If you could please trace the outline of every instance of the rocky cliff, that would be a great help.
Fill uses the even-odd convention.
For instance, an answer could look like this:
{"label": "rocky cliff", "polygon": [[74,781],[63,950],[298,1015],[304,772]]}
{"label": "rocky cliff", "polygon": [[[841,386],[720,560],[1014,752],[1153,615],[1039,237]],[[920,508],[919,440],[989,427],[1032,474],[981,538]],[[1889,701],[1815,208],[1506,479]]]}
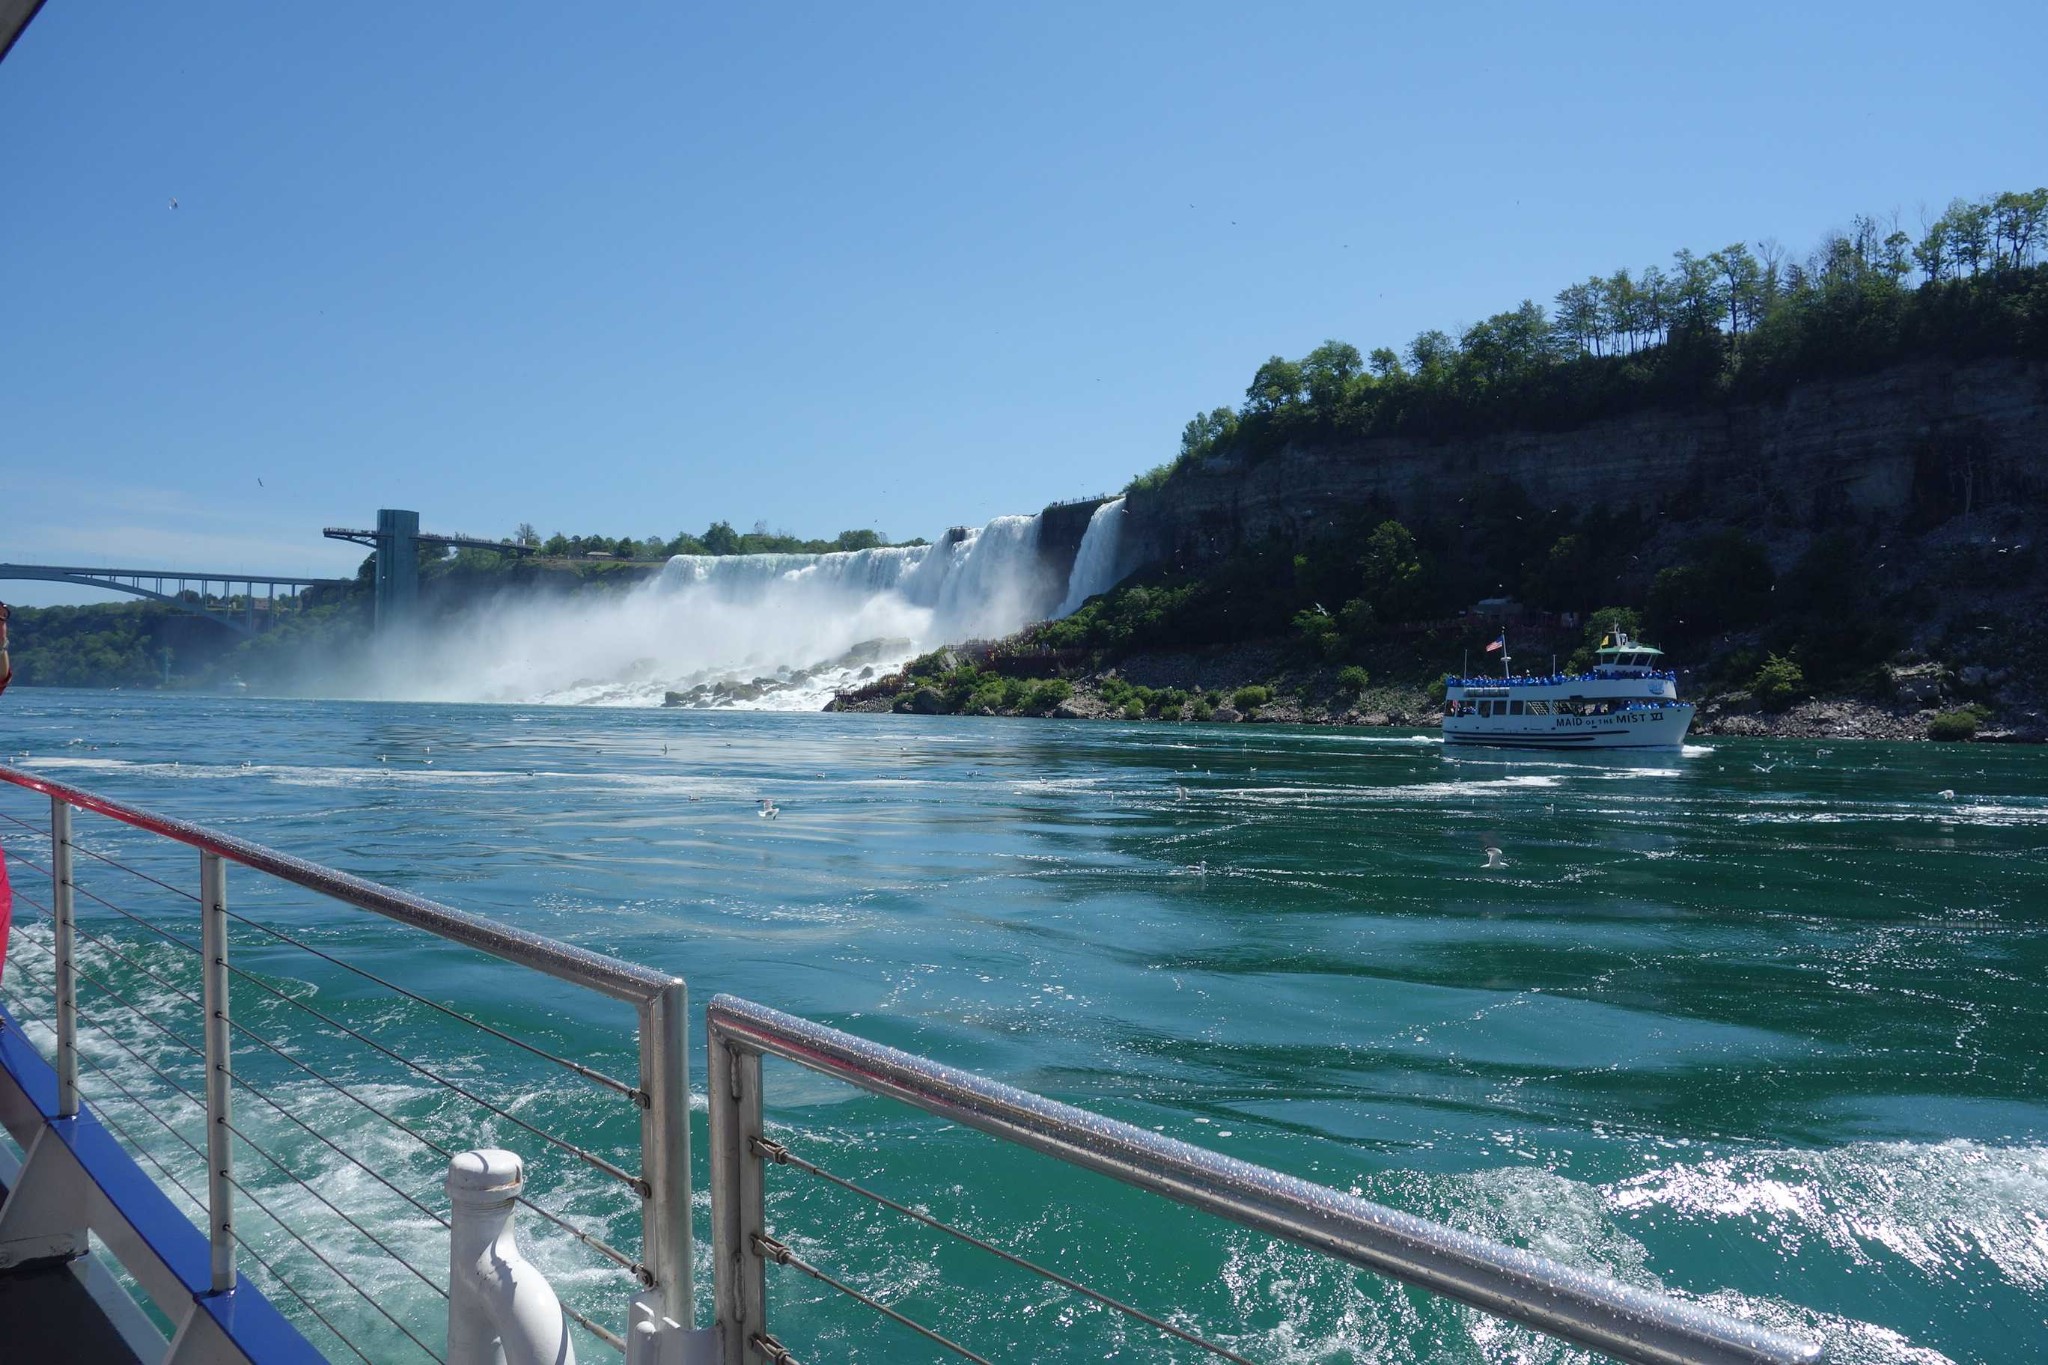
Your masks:
{"label": "rocky cliff", "polygon": [[1181,473],[1159,488],[1131,492],[1129,532],[1151,562],[1199,560],[1275,533],[1297,541],[1312,538],[1361,509],[1381,509],[1404,519],[1427,520],[1453,515],[1457,501],[1488,481],[1513,482],[1544,505],[1638,509],[1650,516],[1820,528],[1852,513],[1875,523],[1903,518],[1919,507],[1931,522],[1957,511],[2043,500],[2048,491],[2048,362],[2000,358],[1970,363],[1920,362],[1854,378],[1804,384],[1777,398],[1678,410],[1649,410],[1562,432],[1503,432],[1433,443],[1386,437],[1333,446],[1292,446],[1257,464],[1227,453]]}

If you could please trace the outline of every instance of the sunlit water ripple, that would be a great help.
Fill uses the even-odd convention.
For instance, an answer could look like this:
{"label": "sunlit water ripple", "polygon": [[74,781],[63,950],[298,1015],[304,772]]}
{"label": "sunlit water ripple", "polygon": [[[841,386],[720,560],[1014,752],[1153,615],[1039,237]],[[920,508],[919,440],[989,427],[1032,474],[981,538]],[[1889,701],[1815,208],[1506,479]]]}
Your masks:
{"label": "sunlit water ripple", "polygon": [[[1827,1334],[1841,1361],[2009,1361],[2048,1347],[2048,1109],[2043,1083],[2048,757],[2033,749],[1717,741],[1646,759],[1446,753],[1429,735],[1223,727],[296,702],[16,690],[0,709],[0,749],[24,766],[687,977],[698,1000],[728,990],[1190,1140],[1768,1322]],[[1578,1353],[779,1066],[770,1070],[772,1123],[796,1151],[1269,1361],[1554,1361]],[[809,1258],[999,1360],[1181,1359],[1154,1334],[787,1170],[772,1173],[770,1225]],[[616,1008],[238,872],[230,903],[409,986],[618,1074],[631,1075],[630,1021]],[[402,1052],[630,1162],[637,1128],[629,1113],[514,1052],[238,927],[238,960]],[[500,1140],[525,1152],[543,1198],[637,1246],[635,1207],[618,1189],[259,992],[236,1015],[446,1144]],[[345,1097],[254,1046],[237,1062],[289,1108],[438,1209],[438,1163]],[[439,1228],[283,1118],[250,1102],[237,1122],[431,1270]],[[774,1279],[775,1331],[802,1359],[937,1360],[921,1343],[806,1280]],[[84,921],[129,960],[88,944],[87,961],[160,1019],[180,1020],[182,952],[87,902]],[[112,1097],[106,1075],[158,1095],[186,1060],[162,1032],[131,1023],[96,1043],[87,1094]],[[338,1233],[322,1248],[435,1345],[437,1299],[375,1249]],[[616,1319],[620,1280],[543,1223],[525,1230],[573,1303]],[[81,863],[82,885],[179,933],[197,933],[187,903],[108,868]],[[80,840],[186,887],[193,859],[87,817]],[[48,930],[26,904],[8,988],[33,1000]],[[316,1288],[332,1278],[273,1225],[251,1233],[282,1272]],[[174,1169],[198,1170],[171,1135],[109,1097],[104,1106]],[[392,1360],[412,1349],[368,1309],[342,1303],[343,1325]],[[317,1226],[324,1209],[272,1181],[284,1221]],[[9,825],[9,855],[41,863],[47,845]],[[34,822],[39,804],[17,794],[0,809]],[[1505,869],[1482,869],[1485,840],[1507,851]]]}

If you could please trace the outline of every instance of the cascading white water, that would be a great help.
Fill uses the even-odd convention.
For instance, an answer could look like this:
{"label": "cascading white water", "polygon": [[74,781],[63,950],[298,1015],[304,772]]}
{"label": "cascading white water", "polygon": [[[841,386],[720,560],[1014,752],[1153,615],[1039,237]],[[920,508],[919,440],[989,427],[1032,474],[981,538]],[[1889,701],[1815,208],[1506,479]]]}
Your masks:
{"label": "cascading white water", "polygon": [[933,545],[807,555],[674,556],[652,590],[670,594],[702,591],[734,603],[787,606],[837,599],[850,610],[876,595],[894,595],[904,605],[931,613],[919,638],[954,640],[1005,634],[1049,613],[1057,585],[1049,585],[1038,559],[1039,517],[999,516],[986,526]]}
{"label": "cascading white water", "polygon": [[1065,596],[1055,614],[1063,617],[1078,609],[1088,598],[1112,588],[1122,577],[1122,542],[1126,518],[1125,499],[1120,496],[1097,507],[1090,518],[1071,571]]}
{"label": "cascading white water", "polygon": [[1054,614],[1063,586],[1039,559],[1039,517],[1009,515],[930,545],[808,555],[677,556],[654,579],[617,596],[511,597],[453,619],[399,654],[378,656],[377,675],[358,690],[407,699],[656,705],[673,692],[687,705],[816,710],[835,691],[890,670],[921,651],[970,639],[999,637]]}

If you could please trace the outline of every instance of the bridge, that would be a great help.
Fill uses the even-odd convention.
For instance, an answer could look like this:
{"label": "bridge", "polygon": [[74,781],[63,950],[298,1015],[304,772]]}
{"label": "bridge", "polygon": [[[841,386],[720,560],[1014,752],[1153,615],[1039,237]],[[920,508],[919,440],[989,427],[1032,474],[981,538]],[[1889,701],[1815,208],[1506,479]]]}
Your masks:
{"label": "bridge", "polygon": [[302,607],[301,593],[308,588],[344,586],[349,580],[257,574],[223,574],[191,571],[12,564],[0,564],[0,579],[57,582],[124,593],[165,604],[183,612],[214,621],[238,633],[252,636],[287,612]]}
{"label": "bridge", "polygon": [[[179,570],[110,568],[0,563],[0,578],[62,583],[117,592],[155,601],[250,636],[305,605],[301,599],[306,589],[349,586],[354,580],[262,574],[229,574]],[[510,555],[532,555],[536,548],[516,542],[420,532],[416,511],[382,508],[376,529],[325,528],[326,538],[363,544],[375,549],[375,620],[380,629],[400,625],[413,617],[419,590],[419,546],[442,550],[472,548]]]}

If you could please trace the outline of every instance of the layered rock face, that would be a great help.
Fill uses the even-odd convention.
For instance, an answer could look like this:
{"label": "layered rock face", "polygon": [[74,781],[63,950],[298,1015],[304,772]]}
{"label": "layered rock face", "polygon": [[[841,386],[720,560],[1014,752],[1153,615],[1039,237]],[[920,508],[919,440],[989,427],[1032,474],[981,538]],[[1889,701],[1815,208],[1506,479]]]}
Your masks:
{"label": "layered rock face", "polygon": [[1201,560],[1274,533],[1295,541],[1311,539],[1364,509],[1381,508],[1402,519],[1427,520],[1453,514],[1456,502],[1487,483],[1515,483],[1542,506],[1636,508],[1650,515],[1740,521],[1766,519],[1820,528],[1846,515],[1884,521],[1931,502],[1947,512],[2041,499],[2048,490],[2048,362],[2002,359],[1966,363],[1920,362],[1854,378],[1811,383],[1769,400],[1636,413],[1564,432],[1503,432],[1433,443],[1400,438],[1375,438],[1342,445],[1292,446],[1257,464],[1220,456],[1152,491],[1129,494],[1129,531],[1149,562]]}

